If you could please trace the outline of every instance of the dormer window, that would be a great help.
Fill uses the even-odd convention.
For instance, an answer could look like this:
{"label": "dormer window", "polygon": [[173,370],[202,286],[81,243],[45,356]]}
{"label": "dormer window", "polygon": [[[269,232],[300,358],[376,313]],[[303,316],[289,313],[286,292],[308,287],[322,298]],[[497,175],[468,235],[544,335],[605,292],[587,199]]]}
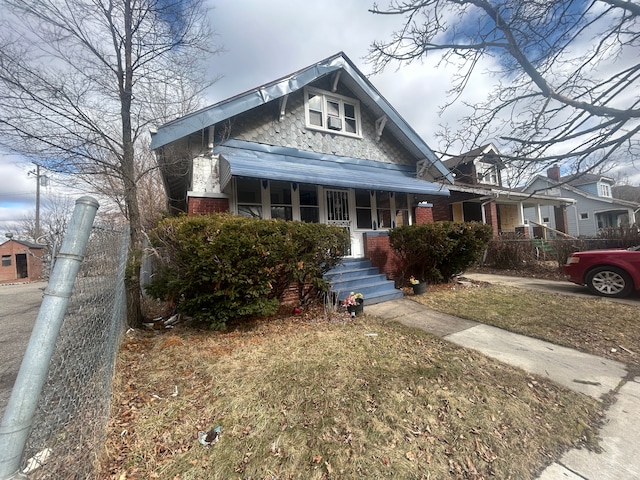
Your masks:
{"label": "dormer window", "polygon": [[604,197],[611,197],[611,189],[609,184],[603,183],[599,183],[599,196]]}
{"label": "dormer window", "polygon": [[350,98],[316,89],[305,88],[305,104],[306,126],[312,129],[352,136],[360,137],[360,128],[361,123],[360,116],[360,108],[359,101]]}
{"label": "dormer window", "polygon": [[476,162],[477,182],[479,183],[495,185],[499,185],[499,178],[498,169],[496,165],[482,162]]}

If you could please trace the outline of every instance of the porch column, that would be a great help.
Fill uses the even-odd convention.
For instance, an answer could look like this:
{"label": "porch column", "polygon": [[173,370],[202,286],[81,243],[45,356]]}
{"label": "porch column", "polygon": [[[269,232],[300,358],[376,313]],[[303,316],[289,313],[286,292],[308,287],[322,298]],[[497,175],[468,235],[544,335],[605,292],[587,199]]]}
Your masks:
{"label": "porch column", "polygon": [[415,224],[417,225],[429,223],[434,223],[433,210],[433,204],[425,202],[420,202],[415,208]]}
{"label": "porch column", "polygon": [[484,214],[485,223],[492,226],[494,238],[499,235],[499,227],[498,223],[497,206],[494,200],[488,202],[483,204]]}

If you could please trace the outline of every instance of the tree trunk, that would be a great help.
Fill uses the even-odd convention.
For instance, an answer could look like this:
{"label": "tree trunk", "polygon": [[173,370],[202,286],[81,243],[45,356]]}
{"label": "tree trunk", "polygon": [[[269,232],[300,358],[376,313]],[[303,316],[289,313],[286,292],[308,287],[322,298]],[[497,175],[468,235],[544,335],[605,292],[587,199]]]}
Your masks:
{"label": "tree trunk", "polygon": [[124,4],[125,10],[124,20],[125,24],[124,59],[120,73],[120,90],[123,154],[121,160],[121,167],[125,192],[125,201],[130,228],[130,241],[127,272],[125,282],[127,301],[127,322],[130,327],[137,328],[142,326],[143,318],[141,306],[141,293],[140,280],[142,244],[141,239],[141,219],[139,210],[135,172],[135,157],[134,142],[132,133],[131,108],[133,95],[132,38],[133,31],[132,22],[131,0],[126,0]]}

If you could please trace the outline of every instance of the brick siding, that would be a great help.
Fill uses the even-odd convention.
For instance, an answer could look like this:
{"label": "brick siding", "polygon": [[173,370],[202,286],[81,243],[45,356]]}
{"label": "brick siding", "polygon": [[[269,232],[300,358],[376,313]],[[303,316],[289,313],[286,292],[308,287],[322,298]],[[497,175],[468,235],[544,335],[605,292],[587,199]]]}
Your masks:
{"label": "brick siding", "polygon": [[188,215],[199,214],[224,213],[229,211],[229,200],[225,198],[197,197],[189,197],[188,202]]}

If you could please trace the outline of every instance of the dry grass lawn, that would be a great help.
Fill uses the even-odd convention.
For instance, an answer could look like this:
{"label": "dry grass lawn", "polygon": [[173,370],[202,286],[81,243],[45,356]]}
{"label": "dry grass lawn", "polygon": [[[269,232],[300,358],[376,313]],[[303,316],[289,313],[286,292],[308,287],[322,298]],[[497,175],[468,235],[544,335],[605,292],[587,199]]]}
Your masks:
{"label": "dry grass lawn", "polygon": [[[353,321],[344,314],[326,315],[320,310],[233,325],[227,332],[215,332],[180,323],[174,330],[129,332],[121,349],[113,393],[112,418],[103,461],[102,479],[328,479],[373,478],[432,479],[531,479],[569,447],[596,448],[596,430],[603,406],[594,400],[419,331],[366,316]],[[457,291],[443,291],[427,295],[435,309],[459,301]],[[221,426],[220,442],[207,447],[198,442],[198,432]],[[503,312],[496,308],[485,316],[503,318]],[[567,328],[564,324],[555,327],[560,332]],[[476,289],[463,294],[476,296]]]}

